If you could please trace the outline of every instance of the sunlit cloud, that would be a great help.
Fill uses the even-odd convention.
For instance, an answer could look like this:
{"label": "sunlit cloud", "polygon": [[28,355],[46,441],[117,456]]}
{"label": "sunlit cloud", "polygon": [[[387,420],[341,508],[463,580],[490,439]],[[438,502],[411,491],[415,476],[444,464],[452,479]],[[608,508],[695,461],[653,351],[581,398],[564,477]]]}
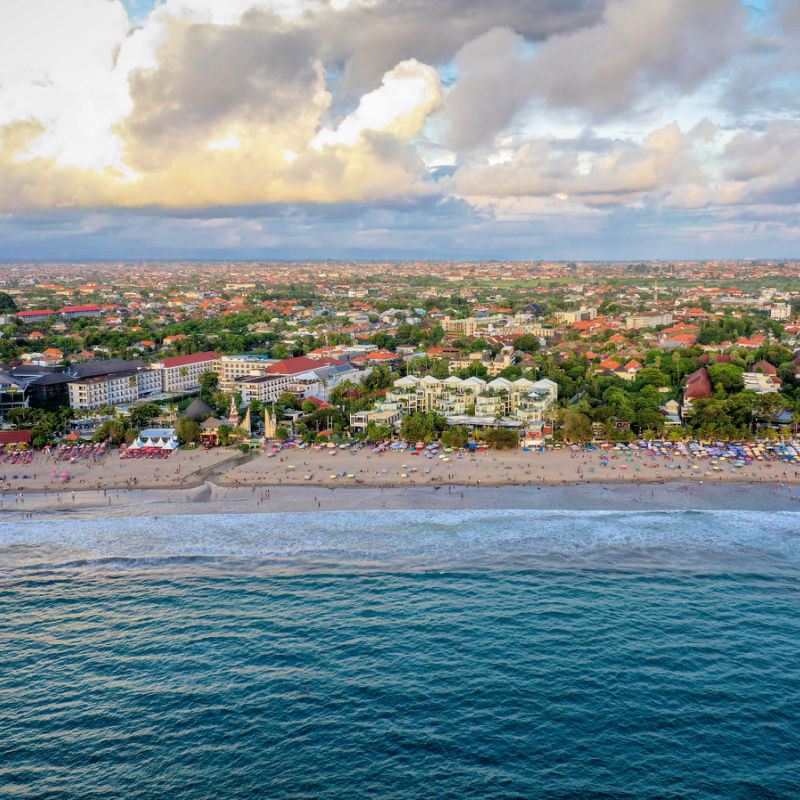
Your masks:
{"label": "sunlit cloud", "polygon": [[[781,2],[754,9],[741,0],[439,0],[168,0],[128,7],[120,0],[28,0],[0,11],[0,212],[15,218],[39,211],[86,208],[93,215],[79,235],[100,235],[98,209],[194,209],[274,204],[365,205],[424,202],[431,197],[455,199],[487,222],[482,228],[471,215],[467,229],[496,243],[497,231],[528,219],[530,232],[556,212],[602,242],[605,221],[622,212],[636,225],[649,215],[648,232],[663,224],[689,230],[692,220],[704,219],[704,236],[718,224],[724,241],[735,240],[731,230],[762,208],[794,209],[800,200],[800,25],[795,3]],[[237,227],[225,240],[239,248],[260,235],[274,244],[276,233]],[[790,213],[779,220],[782,241],[795,241]],[[370,240],[363,229],[353,242]]]}

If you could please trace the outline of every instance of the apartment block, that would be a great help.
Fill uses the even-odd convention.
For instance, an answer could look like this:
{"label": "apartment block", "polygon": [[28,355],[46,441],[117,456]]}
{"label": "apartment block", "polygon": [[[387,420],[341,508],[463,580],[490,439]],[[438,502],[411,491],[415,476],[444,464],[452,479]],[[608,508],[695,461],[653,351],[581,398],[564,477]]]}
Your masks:
{"label": "apartment block", "polygon": [[168,393],[185,392],[199,388],[201,375],[208,371],[216,371],[216,364],[221,356],[212,350],[205,352],[168,358],[152,364],[152,368],[159,371],[161,378],[161,391]]}

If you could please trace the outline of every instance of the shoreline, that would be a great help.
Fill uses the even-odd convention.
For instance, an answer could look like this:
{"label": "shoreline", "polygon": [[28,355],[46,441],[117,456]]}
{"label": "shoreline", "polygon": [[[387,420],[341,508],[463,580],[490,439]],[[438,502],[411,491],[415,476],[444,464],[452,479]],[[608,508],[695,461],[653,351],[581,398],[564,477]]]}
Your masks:
{"label": "shoreline", "polygon": [[[406,452],[377,453],[366,448],[359,451],[314,451],[289,449],[280,452],[245,454],[225,449],[178,451],[167,460],[125,460],[112,453],[97,461],[56,462],[42,453],[18,472],[0,464],[0,521],[47,518],[164,516],[209,514],[401,509],[559,509],[612,510],[673,509],[794,510],[800,508],[800,465],[772,460],[736,468],[729,462],[641,452],[612,454],[564,449],[547,452],[501,451],[442,455],[435,459]],[[71,474],[68,483],[59,479],[63,470]]]}
{"label": "shoreline", "polygon": [[303,513],[310,515],[340,511],[529,511],[533,512],[598,511],[639,513],[681,511],[800,511],[800,494],[792,484],[715,482],[698,485],[676,480],[633,483],[627,480],[543,485],[490,485],[472,486],[453,484],[438,486],[351,486],[325,487],[302,485],[269,486],[267,491],[257,491],[260,487],[230,487],[208,482],[192,489],[139,488],[131,490],[81,491],[59,501],[51,494],[30,494],[12,505],[5,501],[0,512],[0,523],[65,519],[100,519],[245,514]]}

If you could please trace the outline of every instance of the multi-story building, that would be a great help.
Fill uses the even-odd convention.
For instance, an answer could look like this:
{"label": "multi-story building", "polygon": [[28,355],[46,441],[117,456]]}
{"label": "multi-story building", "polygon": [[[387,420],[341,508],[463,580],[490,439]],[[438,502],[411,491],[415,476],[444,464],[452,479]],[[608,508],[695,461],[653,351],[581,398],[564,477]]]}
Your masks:
{"label": "multi-story building", "polygon": [[461,319],[457,319],[446,315],[441,321],[441,326],[446,333],[452,333],[461,336],[474,336],[477,329],[477,318],[471,317]]}
{"label": "multi-story building", "polygon": [[541,423],[558,398],[557,384],[549,379],[534,381],[522,378],[513,381],[503,378],[496,378],[488,382],[476,377],[461,379],[455,376],[439,379],[428,375],[423,377],[407,376],[396,381],[377,408],[381,411],[397,411],[405,413],[434,411],[460,423],[465,419],[474,418],[482,421],[507,418],[530,428],[536,423]]}
{"label": "multi-story building", "polygon": [[257,376],[267,374],[267,369],[273,364],[277,363],[277,359],[272,359],[267,356],[261,355],[247,354],[243,355],[223,355],[218,358],[214,368],[219,377],[220,384],[245,376]]}
{"label": "multi-story building", "polygon": [[104,404],[113,405],[132,403],[161,392],[161,374],[138,360],[108,359],[110,360],[94,360],[72,366],[70,371],[71,381],[67,386],[70,405],[74,408],[96,408]]}
{"label": "multi-story building", "polygon": [[661,326],[668,326],[672,324],[673,320],[673,315],[669,312],[662,313],[650,312],[641,312],[643,313],[632,314],[626,318],[626,329],[633,329],[653,328]]}
{"label": "multi-story building", "polygon": [[775,375],[767,374],[760,372],[745,372],[741,375],[744,381],[744,389],[754,391],[760,394],[778,392],[782,383]]}
{"label": "multi-story building", "polygon": [[387,425],[391,428],[396,426],[402,421],[402,412],[397,410],[388,411],[368,410],[357,412],[350,415],[350,429],[355,432],[362,432],[366,430],[370,422],[372,422],[377,425]]}
{"label": "multi-story building", "polygon": [[98,317],[102,312],[101,306],[94,304],[87,304],[89,305],[70,306],[61,308],[58,313],[65,319],[83,317]]}
{"label": "multi-story building", "polygon": [[16,319],[24,323],[35,323],[45,321],[56,317],[56,311],[47,309],[48,310],[32,310],[19,312],[15,314]]}
{"label": "multi-story building", "polygon": [[291,380],[289,376],[258,375],[254,376],[242,376],[219,384],[222,391],[233,393],[239,392],[242,398],[242,402],[246,404],[256,400],[266,404],[275,402],[284,392],[288,391]]}
{"label": "multi-story building", "polygon": [[150,366],[159,372],[161,379],[161,391],[165,393],[176,393],[190,391],[200,387],[200,376],[206,371],[216,371],[216,364],[220,358],[219,354],[213,351],[206,351],[201,353],[172,357],[154,363]]}
{"label": "multi-story building", "polygon": [[561,323],[572,324],[576,322],[580,322],[594,320],[597,316],[597,307],[588,307],[567,311],[557,311],[555,314],[556,320]]}
{"label": "multi-story building", "polygon": [[5,420],[6,414],[12,409],[28,407],[29,399],[26,389],[26,382],[22,379],[16,377],[3,370],[0,370],[0,420]]}
{"label": "multi-story building", "polygon": [[271,375],[282,375],[290,378],[288,390],[299,394],[304,397],[314,397],[327,401],[333,388],[347,380],[359,382],[366,372],[360,372],[349,365],[335,359],[326,357],[312,358],[301,356],[280,361],[270,365],[267,372]]}
{"label": "multi-story building", "polygon": [[112,405],[130,403],[138,399],[138,392],[136,376],[135,372],[103,375],[74,380],[68,384],[69,399],[70,405],[74,408],[96,408],[104,404]]}
{"label": "multi-story building", "polygon": [[777,320],[789,320],[791,313],[791,304],[783,302],[781,303],[774,303],[770,309],[770,318]]}

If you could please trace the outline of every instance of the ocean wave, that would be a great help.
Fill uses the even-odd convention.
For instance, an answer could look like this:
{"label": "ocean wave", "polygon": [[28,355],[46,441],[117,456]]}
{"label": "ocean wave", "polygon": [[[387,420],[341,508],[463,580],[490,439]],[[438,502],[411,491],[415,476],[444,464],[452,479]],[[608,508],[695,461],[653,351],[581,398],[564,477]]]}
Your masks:
{"label": "ocean wave", "polygon": [[283,513],[150,518],[33,521],[0,527],[0,573],[15,574],[40,570],[90,571],[248,567],[290,571],[348,570],[417,572],[426,570],[559,568],[568,565],[584,568],[723,569],[757,569],[760,563],[796,570],[800,565],[800,516],[798,512],[710,511],[594,511],[501,509],[445,511],[342,511],[303,515]]}

